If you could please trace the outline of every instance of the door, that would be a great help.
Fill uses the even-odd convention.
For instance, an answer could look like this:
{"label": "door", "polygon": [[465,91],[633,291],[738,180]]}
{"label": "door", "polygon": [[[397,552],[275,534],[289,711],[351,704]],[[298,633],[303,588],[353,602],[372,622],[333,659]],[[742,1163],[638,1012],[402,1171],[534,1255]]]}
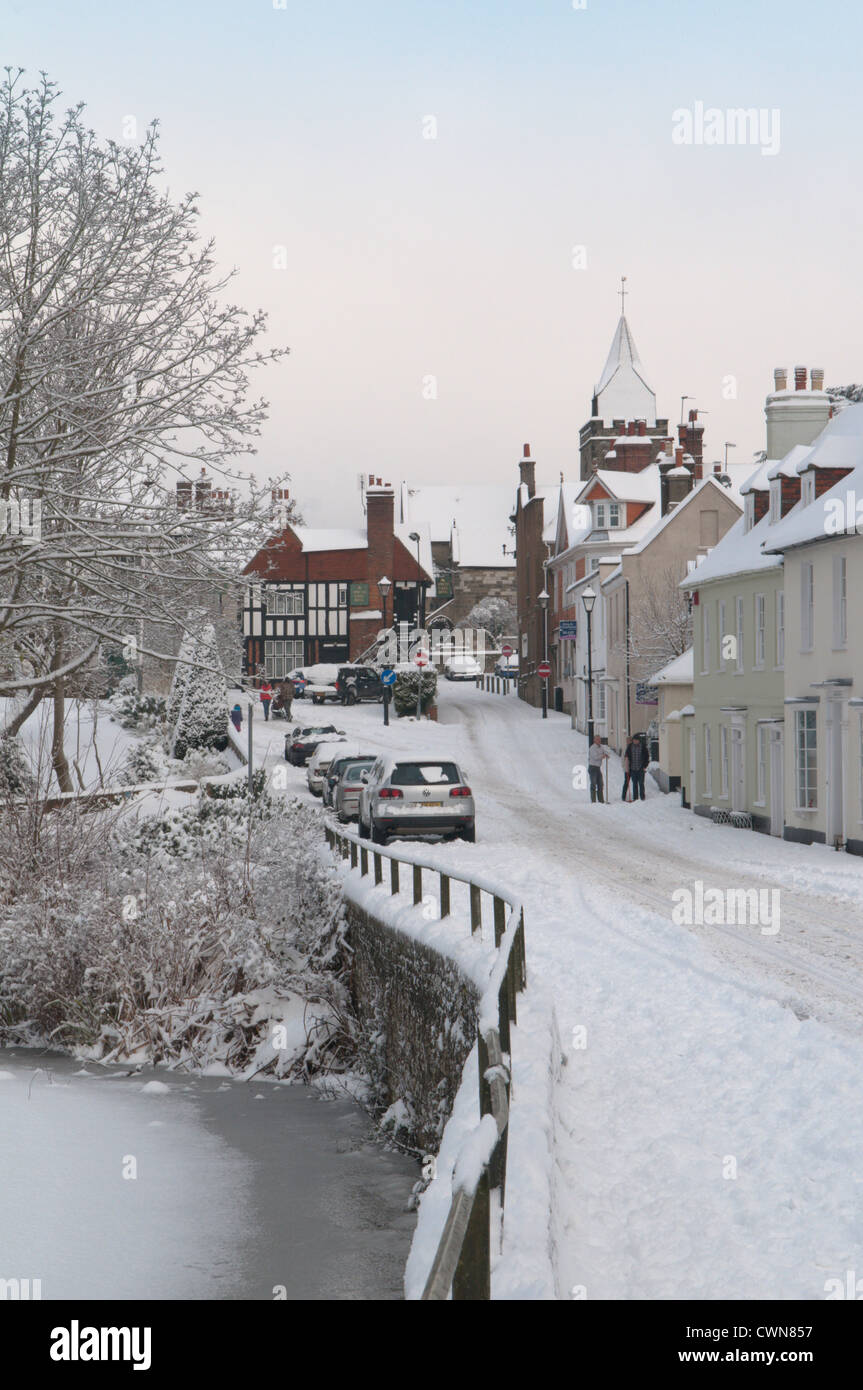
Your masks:
{"label": "door", "polygon": [[744,731],[742,727],[732,727],[731,762],[731,806],[733,811],[745,811],[745,772],[744,743],[743,739]]}
{"label": "door", "polygon": [[770,834],[782,838],[784,826],[784,742],[782,729],[773,729],[770,733]]}
{"label": "door", "polygon": [[844,704],[840,701],[830,701],[827,706],[826,735],[827,748],[826,775],[827,819],[827,841],[828,845],[844,844],[844,782],[843,747],[843,716]]}
{"label": "door", "polygon": [[689,766],[690,766],[688,790],[690,807],[694,809],[696,802],[696,733],[694,729],[690,729],[689,734]]}

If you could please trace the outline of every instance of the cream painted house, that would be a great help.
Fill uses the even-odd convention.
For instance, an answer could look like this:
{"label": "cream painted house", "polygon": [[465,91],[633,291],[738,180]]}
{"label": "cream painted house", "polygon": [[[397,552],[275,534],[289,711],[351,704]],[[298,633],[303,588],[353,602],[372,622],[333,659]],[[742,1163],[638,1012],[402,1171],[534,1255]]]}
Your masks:
{"label": "cream painted house", "polygon": [[663,791],[668,792],[680,789],[682,785],[683,763],[681,729],[683,709],[691,705],[694,688],[693,663],[693,650],[691,647],[681,655],[675,658],[650,677],[650,683],[657,688],[658,701],[659,769],[655,778]]}
{"label": "cream painted house", "polygon": [[785,838],[806,843],[823,843],[863,855],[863,404],[850,405],[834,418],[795,468],[800,482],[800,501],[774,526],[764,545],[771,554],[784,556],[785,622],[784,712],[785,716]]}

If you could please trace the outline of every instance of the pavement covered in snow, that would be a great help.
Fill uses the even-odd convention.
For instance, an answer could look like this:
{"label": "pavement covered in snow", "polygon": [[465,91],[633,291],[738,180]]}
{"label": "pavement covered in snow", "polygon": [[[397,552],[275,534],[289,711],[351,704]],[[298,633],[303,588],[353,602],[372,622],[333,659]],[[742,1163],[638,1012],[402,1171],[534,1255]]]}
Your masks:
{"label": "pavement covered in snow", "polygon": [[[592,806],[582,783],[587,744],[559,714],[548,718],[515,699],[440,682],[440,723],[423,722],[421,742],[460,759],[478,798],[476,845],[434,842],[423,851],[442,865],[495,878],[524,897],[529,987],[526,1018],[555,1014],[565,1058],[558,1080],[536,1074],[537,1048],[526,1047],[532,1069],[526,1098],[534,1130],[541,1120],[536,1097],[550,1095],[552,1148],[519,1136],[519,1094],[512,1113],[518,1178],[510,1184],[504,1251],[492,1285],[497,1297],[820,1299],[827,1281],[863,1267],[863,1097],[859,1081],[863,1065],[863,861],[822,847],[804,847],[702,821],[658,790],[649,776],[646,803],[620,803],[622,776],[615,758],[610,765],[611,804]],[[740,923],[682,924],[673,918],[676,893],[711,889],[778,889],[778,930]],[[383,725],[379,705],[325,710],[359,752],[411,751],[419,733],[413,720]],[[553,1194],[549,1232],[552,1290],[519,1236],[518,1194],[548,1161]],[[256,755],[282,770],[283,722],[272,722],[255,730]],[[297,701],[294,722],[317,722],[323,712]],[[279,772],[291,792],[305,785],[303,769]]]}

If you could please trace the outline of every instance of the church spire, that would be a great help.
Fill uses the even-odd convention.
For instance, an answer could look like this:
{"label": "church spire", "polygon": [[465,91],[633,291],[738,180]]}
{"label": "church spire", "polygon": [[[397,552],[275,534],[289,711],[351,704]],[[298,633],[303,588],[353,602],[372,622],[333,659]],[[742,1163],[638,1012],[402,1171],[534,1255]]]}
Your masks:
{"label": "church spire", "polygon": [[650,425],[656,424],[656,409],[655,394],[649,386],[624,310],[627,277],[622,276],[619,292],[621,299],[621,313],[602,374],[594,390],[593,405],[593,416],[610,422],[614,419],[634,420],[643,419]]}

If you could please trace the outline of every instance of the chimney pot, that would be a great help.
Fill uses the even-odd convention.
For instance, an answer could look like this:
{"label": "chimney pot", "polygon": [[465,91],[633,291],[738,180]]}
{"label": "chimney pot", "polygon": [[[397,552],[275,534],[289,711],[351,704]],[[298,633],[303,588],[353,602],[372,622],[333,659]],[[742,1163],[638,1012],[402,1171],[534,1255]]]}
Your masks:
{"label": "chimney pot", "polygon": [[806,390],[807,367],[803,366],[796,366],[794,370],[795,384],[795,390]]}
{"label": "chimney pot", "polygon": [[638,432],[639,436],[646,436],[646,420],[639,420],[638,425]]}
{"label": "chimney pot", "polygon": [[530,447],[529,443],[525,443],[523,447],[523,458],[530,458]]}
{"label": "chimney pot", "polygon": [[812,368],[810,375],[811,389],[821,391],[824,389],[824,369],[816,368]]}
{"label": "chimney pot", "polygon": [[784,368],[775,368],[774,373],[775,391],[783,391],[787,389],[787,370]]}

